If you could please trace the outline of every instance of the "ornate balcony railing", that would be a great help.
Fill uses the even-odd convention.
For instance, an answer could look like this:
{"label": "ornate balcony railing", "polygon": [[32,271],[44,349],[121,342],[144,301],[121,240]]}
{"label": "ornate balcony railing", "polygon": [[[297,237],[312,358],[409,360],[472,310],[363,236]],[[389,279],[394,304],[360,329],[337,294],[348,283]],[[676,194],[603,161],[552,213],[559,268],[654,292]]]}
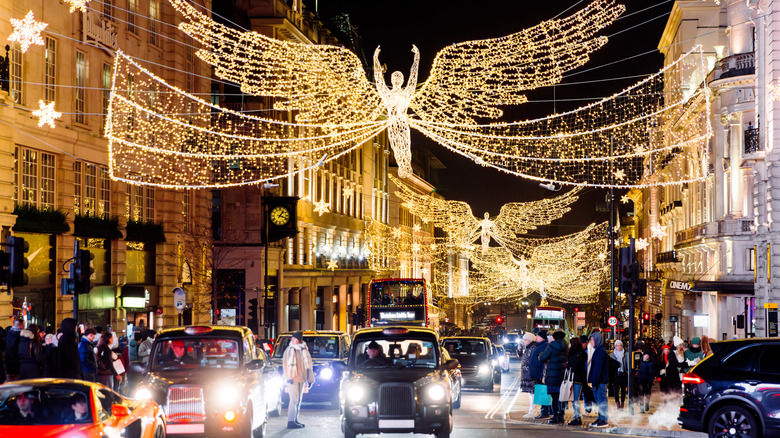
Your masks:
{"label": "ornate balcony railing", "polygon": [[749,52],[740,54],[729,56],[722,59],[719,64],[719,74],[716,73],[718,79],[733,77],[737,76],[750,75],[755,73],[755,59],[754,52]]}
{"label": "ornate balcony railing", "polygon": [[676,254],[676,251],[672,250],[672,251],[663,252],[656,254],[656,264],[665,263],[675,263],[680,261]]}
{"label": "ornate balcony railing", "polygon": [[744,154],[751,154],[755,153],[760,150],[759,133],[759,128],[755,127],[752,127],[752,124],[749,124],[747,129],[745,129],[744,134]]}

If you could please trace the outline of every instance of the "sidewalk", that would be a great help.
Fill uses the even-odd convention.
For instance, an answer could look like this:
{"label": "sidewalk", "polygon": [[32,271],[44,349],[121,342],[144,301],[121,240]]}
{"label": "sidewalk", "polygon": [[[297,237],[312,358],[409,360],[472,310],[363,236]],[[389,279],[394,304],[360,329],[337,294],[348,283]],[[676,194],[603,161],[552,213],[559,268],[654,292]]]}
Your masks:
{"label": "sidewalk", "polygon": [[[641,413],[638,405],[634,407],[634,415],[629,414],[628,406],[622,410],[616,410],[614,398],[610,397],[609,402],[609,427],[593,429],[588,426],[597,419],[597,408],[594,407],[591,413],[586,413],[580,403],[582,426],[564,426],[573,419],[572,406],[570,402],[564,416],[565,423],[561,425],[549,425],[549,427],[571,428],[618,434],[653,437],[684,438],[706,438],[707,434],[682,429],[677,422],[680,402],[679,398],[665,398],[661,391],[657,390],[652,393],[650,404],[650,410],[646,413]],[[514,404],[506,415],[506,420],[526,423],[547,424],[548,419],[539,420],[523,417],[528,413],[530,400],[527,394],[523,393],[516,400]],[[534,414],[538,415],[540,409],[536,406]]]}

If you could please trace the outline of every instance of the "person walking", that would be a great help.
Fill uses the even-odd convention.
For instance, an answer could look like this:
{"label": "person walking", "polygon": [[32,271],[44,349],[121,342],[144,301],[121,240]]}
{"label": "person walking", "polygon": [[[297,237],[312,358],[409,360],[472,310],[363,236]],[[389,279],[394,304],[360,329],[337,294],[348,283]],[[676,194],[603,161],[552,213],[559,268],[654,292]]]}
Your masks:
{"label": "person walking", "polygon": [[62,333],[58,343],[57,350],[58,376],[63,378],[80,379],[84,378],[83,374],[79,351],[79,343],[77,339],[76,331],[78,324],[77,320],[73,318],[64,318],[60,326]]}
{"label": "person walking", "polygon": [[28,328],[21,331],[18,349],[18,354],[20,363],[19,374],[19,379],[36,379],[42,377],[42,368],[45,356],[42,347],[37,325],[31,324]]}
{"label": "person walking", "polygon": [[298,421],[301,403],[305,385],[311,386],[314,382],[314,377],[312,360],[306,344],[303,341],[303,334],[300,330],[293,334],[289,345],[283,354],[283,367],[284,377],[287,383],[287,389],[290,399],[288,409],[288,429],[296,429],[305,427],[306,426]]}
{"label": "person walking", "polygon": [[558,424],[563,423],[563,414],[559,400],[560,387],[563,381],[568,355],[568,346],[564,339],[566,334],[560,330],[553,333],[553,341],[549,342],[545,350],[540,353],[539,358],[540,362],[545,363],[544,384],[547,385],[547,391],[551,398],[552,418],[547,422],[550,424]]}
{"label": "person walking", "polygon": [[[530,360],[536,347],[535,338],[533,334],[527,332],[523,336],[523,343],[525,347],[521,357],[521,392],[529,394],[529,409],[528,413],[524,415],[524,418],[534,418],[534,393],[535,379],[531,376]],[[518,348],[519,353],[524,349]]]}
{"label": "person walking", "polygon": [[654,382],[655,374],[655,367],[648,350],[642,354],[642,361],[637,372],[637,381],[639,385],[640,405],[640,412],[643,413],[647,412],[649,408],[652,387]]}
{"label": "person walking", "polygon": [[97,351],[97,374],[98,382],[112,389],[116,388],[115,383],[115,378],[121,382],[122,376],[117,374],[113,364],[118,357],[111,349],[111,347],[113,340],[113,334],[109,331],[104,331],[98,344]]}
{"label": "person walking", "polygon": [[628,371],[629,373],[628,356],[624,348],[621,340],[615,340],[614,350],[610,356],[611,360],[610,381],[612,384],[617,409],[623,409],[626,397],[628,381]]}
{"label": "person walking", "polygon": [[[539,360],[539,355],[546,350],[548,342],[547,337],[547,331],[543,329],[536,334],[535,343],[536,344],[534,352],[531,356],[529,364],[531,377],[535,380],[535,385],[539,385],[543,384],[544,373],[545,369],[544,363]],[[551,417],[552,411],[550,406],[540,406],[540,414],[534,419],[543,419]]]}
{"label": "person walking", "polygon": [[684,356],[684,361],[682,365],[682,373],[684,374],[688,372],[704,358],[704,353],[701,347],[701,339],[698,337],[693,337],[691,341],[690,347],[685,351]]}
{"label": "person walking", "polygon": [[582,340],[578,337],[573,337],[569,345],[569,351],[566,368],[571,374],[573,378],[573,402],[572,404],[574,419],[567,424],[570,426],[578,426],[582,425],[580,406],[580,400],[583,386],[587,385],[587,354],[583,347]]}
{"label": "person walking", "polygon": [[92,328],[87,328],[79,343],[78,348],[79,359],[81,364],[82,369],[83,379],[87,381],[96,382],[97,362],[93,348],[93,341],[96,334],[95,330]]}
{"label": "person walking", "polygon": [[594,332],[590,337],[590,343],[593,348],[593,354],[589,361],[588,370],[588,383],[592,385],[594,395],[598,408],[598,417],[596,421],[590,424],[591,427],[608,427],[608,405],[607,386],[609,382],[609,359],[605,349],[602,334],[599,332]]}
{"label": "person walking", "polygon": [[154,330],[149,329],[142,332],[142,340],[139,345],[138,350],[138,355],[143,364],[147,366],[151,352],[151,351],[156,333]]}
{"label": "person walking", "polygon": [[665,344],[662,348],[662,354],[659,360],[659,374],[661,379],[660,384],[660,390],[666,394],[679,395],[681,390],[681,381],[679,375],[679,362],[677,361],[676,354],[671,351],[671,347]]}
{"label": "person walking", "polygon": [[128,345],[128,354],[130,362],[136,362],[141,361],[138,352],[140,344],[142,337],[140,332],[135,332],[130,335]]}
{"label": "person walking", "polygon": [[55,334],[46,334],[44,342],[44,377],[56,377],[59,375],[58,368],[57,354],[58,340]]}
{"label": "person walking", "polygon": [[18,350],[22,328],[22,319],[14,318],[12,325],[7,331],[6,340],[5,371],[6,369],[6,380],[10,382],[19,379],[20,367],[19,354]]}

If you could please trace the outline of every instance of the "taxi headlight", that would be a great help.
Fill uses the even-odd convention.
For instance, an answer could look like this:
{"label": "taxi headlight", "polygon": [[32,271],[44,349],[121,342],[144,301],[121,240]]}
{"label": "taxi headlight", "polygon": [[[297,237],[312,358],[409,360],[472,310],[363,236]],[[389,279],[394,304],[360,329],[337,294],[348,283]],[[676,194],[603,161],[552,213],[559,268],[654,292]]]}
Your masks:
{"label": "taxi headlight", "polygon": [[427,394],[430,399],[436,401],[440,401],[444,399],[445,395],[445,390],[439,385],[430,385],[427,390]]}
{"label": "taxi headlight", "polygon": [[135,394],[134,398],[138,400],[146,400],[151,399],[152,395],[150,390],[146,388],[139,388],[135,393]]}
{"label": "taxi headlight", "polygon": [[487,365],[480,365],[478,371],[481,374],[485,374],[489,373],[490,369],[491,368]]}
{"label": "taxi headlight", "polygon": [[361,386],[357,385],[353,385],[348,388],[347,393],[347,397],[349,401],[356,402],[360,401],[363,397],[365,392]]}
{"label": "taxi headlight", "polygon": [[224,383],[218,387],[217,395],[219,400],[222,402],[231,403],[237,401],[239,397],[239,389],[233,384],[228,383]]}
{"label": "taxi headlight", "polygon": [[492,361],[494,365],[497,365],[498,364],[498,360],[497,359],[493,359],[493,361]]}
{"label": "taxi headlight", "polygon": [[332,378],[333,374],[333,369],[328,367],[320,369],[320,376],[322,379],[329,380]]}

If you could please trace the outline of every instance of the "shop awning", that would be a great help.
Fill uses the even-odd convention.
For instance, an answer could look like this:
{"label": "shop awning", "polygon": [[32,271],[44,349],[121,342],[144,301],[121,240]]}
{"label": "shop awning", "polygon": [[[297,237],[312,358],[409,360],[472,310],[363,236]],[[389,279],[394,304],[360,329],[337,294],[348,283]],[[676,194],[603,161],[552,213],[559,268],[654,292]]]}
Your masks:
{"label": "shop awning", "polygon": [[691,292],[710,292],[715,291],[722,294],[729,294],[752,295],[754,294],[754,288],[755,284],[752,282],[726,281],[696,281],[692,283]]}

